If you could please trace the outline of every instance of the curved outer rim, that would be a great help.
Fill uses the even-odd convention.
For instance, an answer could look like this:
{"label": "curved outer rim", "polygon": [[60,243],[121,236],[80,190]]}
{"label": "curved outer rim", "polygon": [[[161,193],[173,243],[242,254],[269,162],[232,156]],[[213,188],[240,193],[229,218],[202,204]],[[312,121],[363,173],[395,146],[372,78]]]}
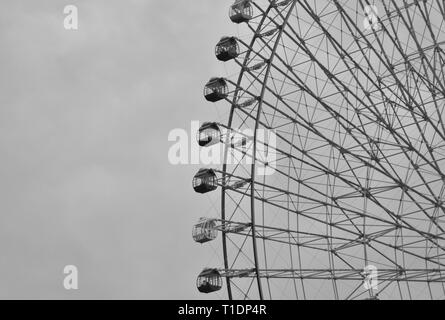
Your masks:
{"label": "curved outer rim", "polygon": [[[242,67],[238,78],[234,96],[232,100],[232,104],[229,117],[228,123],[227,125],[230,129],[232,125],[236,102],[240,89],[240,85],[244,75],[245,70]],[[227,271],[229,266],[227,250],[227,238],[226,233],[224,230],[222,233],[222,242],[223,250],[224,266]],[[225,192],[226,194],[225,186],[222,187],[221,206],[221,217],[222,221],[226,221],[225,206]],[[243,65],[246,65],[250,57],[252,50],[253,45],[256,41],[256,37],[254,36],[251,41],[246,55],[243,62]],[[223,172],[223,181],[225,181],[227,168],[228,148],[225,148],[224,155],[224,161],[222,170]],[[264,14],[260,22],[256,31],[258,33],[261,29],[265,20],[266,19],[271,7],[269,7]],[[226,282],[229,300],[232,300],[233,298],[230,279],[226,277]]]}
{"label": "curved outer rim", "polygon": [[[262,108],[262,104],[273,60],[276,54],[276,50],[280,41],[285,28],[296,4],[296,1],[293,1],[277,36],[269,61],[267,69],[265,73],[259,101],[255,125],[254,134],[253,153],[255,161],[254,160],[251,166],[251,212],[252,234],[252,239],[256,276],[260,300],[264,300],[261,281],[259,273],[259,268],[256,233],[255,226],[255,196],[253,187],[255,183],[256,167],[257,134]],[[269,5],[262,18],[252,39],[243,63],[244,67],[246,65],[252,52],[252,48],[256,41],[259,33],[269,13],[273,6]],[[244,75],[244,68],[242,68],[237,81],[237,85],[232,103],[228,124],[228,128],[231,128],[237,99],[240,86]],[[224,265],[225,269],[228,270],[229,266],[227,250],[227,243],[226,234],[223,230],[222,234]],[[222,189],[221,208],[221,217],[222,221],[225,221],[225,196],[226,190],[224,185]],[[223,176],[223,180],[225,182],[227,166],[228,148],[226,148],[224,153]],[[230,279],[226,277],[228,296],[231,301],[233,298],[231,287]]]}

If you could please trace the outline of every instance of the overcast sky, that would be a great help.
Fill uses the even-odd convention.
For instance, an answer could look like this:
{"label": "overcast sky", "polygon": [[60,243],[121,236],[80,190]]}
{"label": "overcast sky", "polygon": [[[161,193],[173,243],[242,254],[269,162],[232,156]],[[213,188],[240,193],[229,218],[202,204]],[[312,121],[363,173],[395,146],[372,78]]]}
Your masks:
{"label": "overcast sky", "polygon": [[[218,255],[208,255],[219,246],[203,248],[191,240],[191,227],[198,218],[212,211],[212,203],[219,198],[200,197],[193,192],[190,182],[197,166],[173,166],[168,163],[167,152],[172,143],[167,141],[168,133],[175,128],[189,129],[191,120],[226,120],[220,112],[202,98],[202,85],[211,77],[225,71],[213,55],[214,46],[220,37],[236,31],[227,16],[230,0],[69,0],[1,0],[0,5],[0,264],[0,298],[137,298],[145,299],[182,298],[201,298],[195,287],[196,276],[206,264],[218,262]],[[79,31],[66,31],[63,26],[63,7],[71,3],[79,8]],[[79,268],[79,291],[66,291],[63,287],[63,267],[72,264]]]}

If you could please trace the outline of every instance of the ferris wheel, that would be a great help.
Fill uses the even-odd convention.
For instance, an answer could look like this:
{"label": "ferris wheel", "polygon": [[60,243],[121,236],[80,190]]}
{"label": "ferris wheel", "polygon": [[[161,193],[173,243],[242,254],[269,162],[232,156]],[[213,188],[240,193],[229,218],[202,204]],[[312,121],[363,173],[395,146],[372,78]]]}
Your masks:
{"label": "ferris wheel", "polygon": [[[197,286],[200,292],[211,293],[224,288],[229,299],[445,299],[445,2],[440,0],[237,0],[230,8],[230,20],[251,33],[249,37],[225,36],[217,43],[215,52],[217,59],[238,68],[237,77],[214,77],[205,85],[204,94],[207,101],[226,105],[231,110],[226,122],[206,122],[200,128],[197,139],[201,148],[224,145],[224,164],[219,167],[203,168],[193,177],[193,189],[200,194],[220,190],[221,211],[218,217],[202,218],[193,228],[193,240],[203,244],[221,238],[223,265],[207,267],[198,275]],[[270,139],[260,131],[272,132],[275,139]]]}

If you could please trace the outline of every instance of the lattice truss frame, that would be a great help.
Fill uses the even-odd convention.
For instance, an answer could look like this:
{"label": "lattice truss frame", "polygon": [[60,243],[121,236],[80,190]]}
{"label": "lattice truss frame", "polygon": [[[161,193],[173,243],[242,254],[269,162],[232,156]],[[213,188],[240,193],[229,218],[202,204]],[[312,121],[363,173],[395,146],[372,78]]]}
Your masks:
{"label": "lattice truss frame", "polygon": [[[252,0],[254,14],[245,26],[253,35],[249,42],[238,38],[239,55],[227,63],[239,65],[239,78],[226,80],[229,90],[225,100],[232,106],[226,129],[235,133],[252,128],[254,136],[243,145],[226,142],[226,157],[237,156],[239,161],[215,169],[221,191],[221,212],[216,228],[221,232],[224,264],[219,270],[226,279],[226,289],[230,298],[360,299],[377,297],[385,299],[445,299],[445,124],[445,1],[437,0],[416,1],[384,0],[377,1],[355,0],[294,0],[276,1]],[[363,287],[364,269],[368,264],[378,267],[378,289]],[[365,9],[372,4],[379,8],[378,24],[373,28],[364,28]],[[260,139],[257,128],[276,132],[276,145]],[[253,152],[253,159],[244,151],[250,147],[254,150],[261,148],[275,159],[272,163]],[[259,176],[256,170],[261,166],[276,168],[272,175]]]}

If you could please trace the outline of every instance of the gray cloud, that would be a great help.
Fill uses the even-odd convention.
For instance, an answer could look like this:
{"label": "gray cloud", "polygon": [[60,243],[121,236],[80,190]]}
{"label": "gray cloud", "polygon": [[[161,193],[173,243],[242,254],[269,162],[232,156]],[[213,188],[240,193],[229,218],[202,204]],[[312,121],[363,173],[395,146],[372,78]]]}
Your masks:
{"label": "gray cloud", "polygon": [[[229,2],[213,0],[177,1],[111,1],[99,0],[85,1],[3,1],[0,5],[0,143],[1,158],[0,207],[0,298],[200,298],[194,287],[195,276],[212,257],[206,255],[210,252],[195,245],[190,236],[191,224],[211,206],[209,199],[196,197],[189,184],[196,167],[174,167],[167,162],[168,132],[174,128],[188,128],[192,119],[215,118],[215,112],[201,97],[201,85],[220,68],[212,55],[213,45],[221,35],[232,30],[226,15]],[[80,273],[79,292],[67,292],[62,288],[63,267],[68,264],[77,264]],[[74,3],[79,9],[79,31],[66,31],[63,27],[63,6]]]}

